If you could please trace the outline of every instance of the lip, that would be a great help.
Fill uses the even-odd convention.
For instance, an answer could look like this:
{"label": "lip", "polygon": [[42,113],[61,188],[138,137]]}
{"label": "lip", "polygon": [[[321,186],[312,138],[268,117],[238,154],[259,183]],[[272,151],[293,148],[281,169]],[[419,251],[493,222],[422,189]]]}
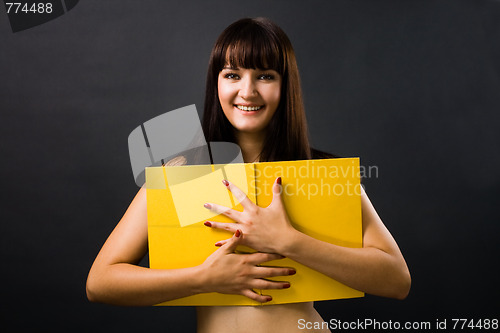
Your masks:
{"label": "lip", "polygon": [[264,106],[263,104],[259,104],[247,103],[235,103],[234,106],[238,106],[253,107]]}
{"label": "lip", "polygon": [[[248,116],[255,115],[261,112],[265,109],[265,105],[253,104],[234,104],[233,106],[235,110],[239,111],[239,113],[245,116]],[[238,106],[251,107],[261,107],[260,109],[251,111],[247,111],[239,109]]]}

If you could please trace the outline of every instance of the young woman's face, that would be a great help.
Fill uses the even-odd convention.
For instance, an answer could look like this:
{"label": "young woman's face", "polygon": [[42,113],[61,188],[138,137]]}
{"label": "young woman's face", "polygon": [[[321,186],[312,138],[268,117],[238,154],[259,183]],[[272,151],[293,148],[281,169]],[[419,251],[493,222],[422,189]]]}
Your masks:
{"label": "young woman's face", "polygon": [[267,127],[279,104],[281,96],[281,85],[282,79],[279,73],[273,70],[267,70],[240,68],[233,68],[228,66],[223,68],[218,77],[218,88],[219,100],[225,115],[235,129],[242,132],[255,133],[264,131]]}

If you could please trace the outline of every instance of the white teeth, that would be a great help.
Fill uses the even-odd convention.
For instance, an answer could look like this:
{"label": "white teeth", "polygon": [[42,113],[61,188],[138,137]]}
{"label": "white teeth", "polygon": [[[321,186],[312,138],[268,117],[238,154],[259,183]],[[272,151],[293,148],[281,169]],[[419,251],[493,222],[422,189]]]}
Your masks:
{"label": "white teeth", "polygon": [[236,105],[237,108],[244,111],[256,111],[262,108],[262,106],[255,106],[249,107],[251,106],[246,106]]}

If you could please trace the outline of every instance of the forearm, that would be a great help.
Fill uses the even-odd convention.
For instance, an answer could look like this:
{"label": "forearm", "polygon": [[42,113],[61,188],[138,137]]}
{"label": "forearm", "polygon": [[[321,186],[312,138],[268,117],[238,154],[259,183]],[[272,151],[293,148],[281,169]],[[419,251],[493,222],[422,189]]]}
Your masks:
{"label": "forearm", "polygon": [[370,294],[401,299],[406,297],[409,290],[410,279],[408,270],[401,254],[397,251],[389,253],[375,247],[355,248],[348,248],[320,241],[304,234],[296,231],[290,237],[281,254],[328,276],[350,287]]}
{"label": "forearm", "polygon": [[190,268],[166,270],[156,269],[150,269],[126,263],[118,263],[110,265],[100,271],[91,271],[87,283],[87,297],[92,301],[118,305],[146,306],[160,303],[166,301],[180,298],[203,292],[203,282],[201,281],[200,266]]}

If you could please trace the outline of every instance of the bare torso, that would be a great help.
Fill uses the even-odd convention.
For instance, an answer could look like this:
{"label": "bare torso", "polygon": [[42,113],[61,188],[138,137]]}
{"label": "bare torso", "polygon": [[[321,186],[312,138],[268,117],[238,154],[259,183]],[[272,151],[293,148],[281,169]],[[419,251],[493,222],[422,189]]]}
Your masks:
{"label": "bare torso", "polygon": [[[261,306],[215,307],[197,307],[198,323],[198,333],[218,333],[223,332],[242,333],[251,332],[268,333],[275,333],[304,332],[304,330],[299,328],[299,320],[303,318],[305,322],[324,322],[319,313],[314,309],[312,301],[307,303],[301,303]],[[331,332],[327,329],[319,330],[306,330],[309,332]]]}

